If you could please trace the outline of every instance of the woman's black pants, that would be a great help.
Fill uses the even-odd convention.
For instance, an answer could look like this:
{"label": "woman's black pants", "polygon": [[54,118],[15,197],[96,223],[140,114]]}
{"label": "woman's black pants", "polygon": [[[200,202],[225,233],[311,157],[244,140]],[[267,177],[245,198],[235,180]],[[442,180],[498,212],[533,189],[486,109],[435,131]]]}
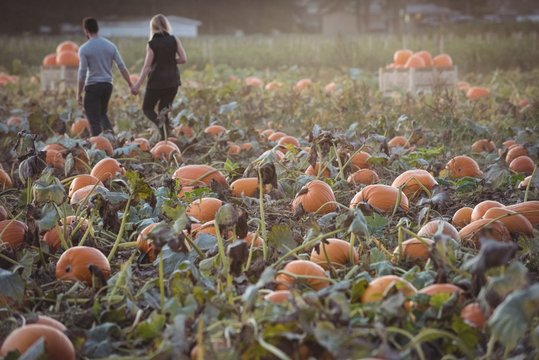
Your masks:
{"label": "woman's black pants", "polygon": [[[171,105],[178,91],[178,87],[171,87],[173,88],[157,89],[146,89],[146,90],[143,102],[143,112],[159,129],[162,139],[165,140],[165,137],[170,135],[172,129],[168,115]],[[156,104],[159,112],[158,114],[155,110]]]}
{"label": "woman's black pants", "polygon": [[108,130],[112,131],[112,127],[109,119],[107,115],[108,107],[112,92],[113,85],[110,83],[103,82],[105,83],[98,83],[85,86],[84,107],[86,115],[90,125],[90,131],[92,136],[97,136],[103,131]]}

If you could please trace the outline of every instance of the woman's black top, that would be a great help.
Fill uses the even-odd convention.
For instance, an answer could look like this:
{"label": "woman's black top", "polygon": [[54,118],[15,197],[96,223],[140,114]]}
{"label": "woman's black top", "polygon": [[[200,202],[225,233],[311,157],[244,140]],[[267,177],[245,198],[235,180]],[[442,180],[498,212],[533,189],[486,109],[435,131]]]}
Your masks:
{"label": "woman's black top", "polygon": [[148,43],[154,54],[154,57],[148,77],[147,88],[152,89],[161,89],[175,87],[182,85],[176,59],[177,47],[177,41],[175,37],[165,32],[163,33],[155,33],[152,38]]}

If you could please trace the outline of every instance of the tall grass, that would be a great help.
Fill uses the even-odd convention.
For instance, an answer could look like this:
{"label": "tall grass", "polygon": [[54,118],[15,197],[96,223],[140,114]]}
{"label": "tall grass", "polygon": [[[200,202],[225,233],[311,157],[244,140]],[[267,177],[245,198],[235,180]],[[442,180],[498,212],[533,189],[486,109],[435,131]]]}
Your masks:
{"label": "tall grass", "polygon": [[[415,50],[426,49],[434,54],[445,52],[450,54],[461,71],[466,72],[487,72],[497,69],[515,69],[528,70],[536,67],[539,56],[539,38],[536,32],[526,33],[519,32],[504,34],[488,32],[480,34],[460,36],[453,33],[443,35],[434,33],[405,36],[375,34],[341,37],[327,37],[315,35],[248,36],[240,38],[229,36],[204,36],[197,38],[183,40],[191,66],[202,68],[207,64],[225,64],[238,68],[271,69],[294,66],[345,68],[356,67],[368,70],[374,70],[392,61],[393,52],[397,49],[405,47]],[[14,59],[22,62],[23,68],[35,72],[46,54],[54,52],[56,45],[67,37],[53,36],[37,36],[30,35],[17,37],[7,36],[0,36],[2,47],[0,54],[0,67],[8,71],[12,71]],[[142,64],[147,39],[142,38],[118,38],[113,40],[118,46],[129,69],[138,71]],[[82,43],[84,39],[76,36],[73,40]]]}

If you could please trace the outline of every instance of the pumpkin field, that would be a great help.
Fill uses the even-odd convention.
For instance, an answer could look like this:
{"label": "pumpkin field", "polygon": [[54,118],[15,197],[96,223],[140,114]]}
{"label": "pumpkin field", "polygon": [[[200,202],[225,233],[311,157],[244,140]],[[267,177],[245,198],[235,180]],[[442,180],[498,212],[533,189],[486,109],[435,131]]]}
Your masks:
{"label": "pumpkin field", "polygon": [[[435,41],[411,36],[406,50],[396,38],[359,45],[348,39],[326,39],[303,54],[299,66],[286,51],[269,58],[255,57],[252,67],[231,57],[256,52],[260,42],[223,39],[237,48],[221,60],[222,49],[208,47],[219,39],[185,41],[186,53],[195,53],[195,61],[181,66],[182,85],[169,113],[174,128],[165,141],[141,111],[141,95],[132,95],[116,70],[109,114],[115,133],[90,136],[88,123],[73,91],[40,90],[40,67],[78,66],[78,54],[62,49],[65,39],[3,38],[0,84],[0,357],[7,359],[421,359],[539,359],[539,77],[537,35],[447,38],[443,55]],[[458,67],[458,85],[415,94],[400,93],[384,97],[378,87],[378,67],[402,72],[408,68],[440,69]],[[118,38],[119,49],[133,77],[140,73],[145,43]],[[308,46],[310,39],[288,39],[266,46]],[[492,42],[483,55],[468,50],[483,40]],[[380,54],[369,58],[367,47],[381,44]],[[344,51],[328,53],[332,41]]]}

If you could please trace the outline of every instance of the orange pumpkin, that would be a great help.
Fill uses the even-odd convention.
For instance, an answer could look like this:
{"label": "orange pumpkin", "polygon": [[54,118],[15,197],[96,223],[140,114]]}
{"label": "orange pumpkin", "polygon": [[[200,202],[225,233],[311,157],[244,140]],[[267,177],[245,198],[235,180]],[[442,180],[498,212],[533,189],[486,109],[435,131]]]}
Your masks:
{"label": "orange pumpkin", "polygon": [[422,50],[415,54],[417,56],[421,57],[423,60],[425,64],[425,67],[432,67],[434,64],[433,59],[431,53],[425,50]]}
{"label": "orange pumpkin", "polygon": [[473,208],[469,207],[464,207],[456,211],[452,218],[452,224],[456,227],[461,228],[467,225],[471,222],[471,215],[473,211]]}
{"label": "orange pumpkin", "polygon": [[45,233],[43,237],[43,241],[46,242],[51,252],[52,253],[56,252],[60,247],[61,243],[61,236],[64,232],[65,231],[68,238],[71,234],[70,233],[69,227],[65,230],[63,226],[55,226],[55,227],[51,229],[46,232]]}
{"label": "orange pumpkin", "polygon": [[125,174],[125,170],[118,161],[112,158],[104,158],[94,165],[91,171],[90,175],[91,175],[97,178],[101,181],[104,182],[115,177],[119,174],[121,175]]}
{"label": "orange pumpkin", "polygon": [[486,212],[491,208],[500,207],[504,207],[504,205],[496,201],[490,200],[486,200],[477,204],[473,209],[470,219],[472,222],[481,219]]}
{"label": "orange pumpkin", "polygon": [[472,241],[476,247],[480,246],[479,239],[481,235],[486,235],[491,238],[500,241],[506,242],[511,240],[509,232],[504,224],[499,221],[493,221],[489,219],[481,219],[472,222],[468,225],[463,228],[459,231],[459,235],[462,241]]}
{"label": "orange pumpkin", "polygon": [[371,156],[370,154],[364,151],[361,151],[356,153],[351,157],[350,161],[354,170],[362,169],[366,169],[370,167],[368,161]]}
{"label": "orange pumpkin", "polygon": [[85,201],[90,196],[94,194],[103,193],[107,193],[108,191],[106,188],[100,185],[87,185],[73,192],[70,197],[70,204],[72,205],[79,204]]}
{"label": "orange pumpkin", "polygon": [[57,151],[64,151],[65,149],[66,148],[62,145],[58,143],[54,143],[52,144],[48,144],[44,146],[41,150],[44,151],[54,150]]}
{"label": "orange pumpkin", "polygon": [[295,278],[283,273],[277,275],[275,279],[276,287],[277,290],[287,290],[297,282],[306,283],[315,290],[319,290],[326,287],[330,284],[328,276],[320,265],[310,261],[302,260],[293,260],[284,267],[283,271],[296,275],[302,276],[302,278]]}
{"label": "orange pumpkin", "polygon": [[324,92],[326,95],[330,95],[335,93],[337,89],[337,84],[334,82],[329,82],[324,88]]}
{"label": "orange pumpkin", "polygon": [[148,236],[151,232],[159,223],[152,223],[144,228],[139,234],[136,241],[136,246],[139,251],[143,254],[147,255],[149,260],[152,262],[156,259],[157,255],[155,247],[153,245],[153,240]]}
{"label": "orange pumpkin", "polygon": [[523,146],[519,144],[515,144],[510,147],[508,152],[506,156],[506,163],[510,165],[512,161],[521,156],[525,156],[529,155],[527,149]]}
{"label": "orange pumpkin", "polygon": [[486,139],[480,139],[482,140],[478,140],[472,144],[472,152],[477,153],[487,152],[488,153],[495,152],[496,148],[495,143]]}
{"label": "orange pumpkin", "polygon": [[367,202],[371,206],[381,212],[385,213],[392,212],[398,199],[400,193],[400,202],[398,205],[405,213],[408,212],[409,206],[409,202],[407,196],[400,190],[391,186],[379,184],[375,184],[373,185],[368,185],[355,195],[351,201],[350,206],[353,209],[363,202]]}
{"label": "orange pumpkin", "polygon": [[370,282],[368,286],[365,290],[363,294],[361,299],[362,303],[371,303],[378,302],[384,299],[386,295],[390,292],[390,289],[394,287],[406,297],[410,297],[416,294],[417,292],[416,288],[410,283],[406,280],[394,275],[387,275],[376,278]]}
{"label": "orange pumpkin", "polygon": [[449,171],[450,176],[454,178],[470,177],[481,178],[483,174],[475,160],[467,156],[456,156],[447,163],[446,167]]}
{"label": "orange pumpkin", "polygon": [[28,228],[26,224],[20,221],[16,220],[2,220],[0,223],[0,244],[6,245],[10,248],[15,250],[20,248],[24,243],[24,242]]}
{"label": "orange pumpkin", "polygon": [[459,81],[457,84],[458,89],[464,92],[465,94],[471,87],[471,86],[468,82],[464,81]]}
{"label": "orange pumpkin", "polygon": [[264,242],[264,241],[260,236],[256,236],[255,238],[255,233],[249,231],[243,240],[245,240],[248,246],[251,246],[252,243],[254,248],[259,248],[263,246]]}
{"label": "orange pumpkin", "polygon": [[75,246],[65,251],[61,256],[56,265],[56,278],[60,280],[75,281],[79,281],[91,286],[92,284],[92,273],[90,269],[94,267],[100,270],[106,280],[110,276],[111,272],[110,264],[102,252],[95,248],[84,246]]}
{"label": "orange pumpkin", "polygon": [[262,131],[259,134],[263,141],[268,139],[268,137],[272,135],[275,131],[272,129],[266,129]]}
{"label": "orange pumpkin", "polygon": [[360,184],[367,185],[374,184],[378,182],[379,182],[379,178],[376,172],[372,170],[368,169],[360,169],[352,174],[348,177],[347,182],[350,184],[356,185]]}
{"label": "orange pumpkin", "polygon": [[85,118],[79,118],[75,120],[75,121],[71,126],[71,127],[70,131],[72,136],[76,137],[77,136],[81,136],[85,131],[88,133],[90,132],[90,128],[88,120]]}
{"label": "orange pumpkin", "polygon": [[186,214],[193,217],[202,222],[210,221],[215,219],[215,215],[219,209],[222,205],[222,201],[218,199],[214,198],[205,197],[203,198],[194,200],[186,209]]}
{"label": "orange pumpkin", "polygon": [[395,136],[387,144],[389,148],[398,147],[410,148],[410,144],[408,140],[403,136]]}
{"label": "orange pumpkin", "polygon": [[434,241],[430,239],[424,239],[420,240],[416,238],[413,238],[402,242],[401,246],[402,250],[402,256],[397,245],[396,249],[395,247],[394,253],[396,256],[405,258],[408,261],[415,263],[422,264],[426,263],[429,258],[430,249],[434,243]]}
{"label": "orange pumpkin", "polygon": [[151,148],[151,145],[148,139],[140,137],[133,139],[132,143],[137,144],[140,150],[145,152],[149,152]]}
{"label": "orange pumpkin", "polygon": [[[311,165],[306,169],[305,174],[311,176],[318,176],[318,175],[320,171],[320,163],[316,163],[314,167]],[[326,167],[324,167],[322,172],[321,175],[323,177],[331,177],[331,174],[328,168]]]}
{"label": "orange pumpkin", "polygon": [[532,174],[535,168],[535,165],[533,161],[529,156],[524,155],[520,156],[519,156],[513,160],[511,162],[509,166],[510,169],[515,172],[527,175]]}
{"label": "orange pumpkin", "polygon": [[269,293],[264,296],[264,300],[275,304],[279,304],[283,303],[288,302],[291,296],[291,294],[289,290],[276,290],[278,291],[273,291]]}
{"label": "orange pumpkin", "polygon": [[250,77],[245,78],[244,82],[246,86],[251,87],[261,88],[263,85],[263,84],[262,80],[257,77],[253,76],[248,76]]}
{"label": "orange pumpkin", "polygon": [[294,87],[295,90],[300,92],[303,91],[308,88],[311,87],[312,83],[312,80],[308,78],[304,78],[306,79],[302,79],[297,82]]}
{"label": "orange pumpkin", "polygon": [[64,159],[61,152],[54,150],[47,150],[46,153],[45,162],[50,166],[56,169],[60,170],[64,168]]}
{"label": "orange pumpkin", "polygon": [[220,125],[209,125],[204,131],[204,133],[208,134],[212,137],[215,138],[219,136],[221,134],[226,132],[226,128]]}
{"label": "orange pumpkin", "polygon": [[426,67],[426,64],[424,60],[421,56],[414,54],[408,59],[404,65],[404,68],[422,68]]}
{"label": "orange pumpkin", "polygon": [[[319,251],[315,248],[311,251],[310,260],[326,269],[329,269],[328,258],[332,266],[339,265],[346,265],[351,262],[355,265],[359,260],[359,256],[356,250],[351,248],[349,242],[338,239],[332,238],[322,242],[321,242],[318,248]],[[353,255],[353,262],[350,258],[351,252]]]}
{"label": "orange pumpkin", "polygon": [[[483,216],[483,219],[497,219],[505,225],[510,232],[523,234],[529,236],[533,235],[533,226],[527,218],[523,216],[512,210],[508,209],[504,207],[500,207],[496,208],[489,208]],[[505,217],[498,218],[503,215]]]}
{"label": "orange pumpkin", "polygon": [[464,320],[464,322],[473,327],[480,328],[484,328],[488,318],[485,314],[481,309],[480,304],[475,302],[469,304],[462,308],[460,313],[460,317]]}
{"label": "orange pumpkin", "polygon": [[413,56],[413,51],[406,49],[400,49],[395,52],[393,56],[393,60],[394,64],[400,65],[403,66],[407,63],[408,59]]}
{"label": "orange pumpkin", "polygon": [[295,137],[293,136],[285,135],[278,140],[279,149],[284,153],[286,153],[290,145],[296,148],[299,148],[300,146],[299,140]]}
{"label": "orange pumpkin", "polygon": [[39,339],[44,339],[45,354],[46,358],[51,359],[74,360],[76,359],[75,349],[68,337],[59,330],[51,326],[40,324],[26,325],[14,330],[4,341],[0,350],[0,356],[7,356],[8,353],[17,351],[22,355],[35,344]]}
{"label": "orange pumpkin", "polygon": [[417,235],[423,237],[431,238],[437,234],[440,227],[441,229],[441,233],[455,240],[460,240],[459,234],[457,230],[454,226],[447,222],[443,220],[432,220],[426,224],[418,231]]}
{"label": "orange pumpkin", "polygon": [[426,188],[427,190],[431,191],[438,183],[430,173],[425,170],[419,169],[405,171],[401,174],[393,181],[392,186],[398,188],[400,188],[409,199],[413,199]]}
{"label": "orange pumpkin", "polygon": [[268,83],[267,83],[265,87],[265,90],[270,91],[276,91],[281,89],[283,85],[281,82],[276,81],[272,81]]}
{"label": "orange pumpkin", "polygon": [[240,154],[241,152],[241,147],[238,145],[232,142],[228,142],[228,146],[227,155],[231,156]]}
{"label": "orange pumpkin", "polygon": [[77,43],[67,40],[69,41],[64,41],[58,44],[56,49],[56,53],[58,54],[64,51],[68,51],[77,52],[79,49]]}
{"label": "orange pumpkin", "polygon": [[42,64],[45,67],[50,67],[55,66],[57,65],[56,58],[56,53],[46,55],[43,59]]}
{"label": "orange pumpkin", "polygon": [[534,227],[539,225],[539,201],[526,201],[528,202],[517,203],[519,204],[510,205],[506,206],[506,208],[515,212],[522,215],[527,218]]}
{"label": "orange pumpkin", "polygon": [[254,197],[258,196],[259,192],[259,185],[258,178],[254,177],[249,178],[241,178],[234,181],[230,186],[231,194],[234,196],[239,197],[243,196]]}
{"label": "orange pumpkin", "polygon": [[469,100],[476,101],[487,97],[490,95],[490,91],[488,88],[484,87],[471,87],[467,90],[466,95],[466,96]]}
{"label": "orange pumpkin", "polygon": [[77,53],[78,52],[70,51],[63,51],[59,53],[57,53],[56,61],[57,65],[63,66],[74,67],[78,67],[79,65],[79,57]]}
{"label": "orange pumpkin", "polygon": [[93,148],[101,150],[105,152],[108,156],[112,156],[113,151],[113,147],[109,140],[106,137],[102,136],[93,136],[88,139],[88,140],[92,145]]}
{"label": "orange pumpkin", "polygon": [[449,54],[439,54],[433,58],[433,63],[434,67],[439,68],[449,68],[453,67],[453,61]]}
{"label": "orange pumpkin", "polygon": [[71,197],[75,191],[79,190],[83,187],[90,185],[98,185],[103,186],[103,184],[99,179],[94,176],[86,174],[83,174],[76,176],[71,183],[69,189],[68,196]]}
{"label": "orange pumpkin", "polygon": [[223,186],[228,186],[225,177],[216,169],[210,166],[206,165],[186,165],[179,168],[174,172],[173,177],[175,179],[179,179],[181,184],[181,185],[188,186],[203,185],[210,186],[212,181],[214,181]]}
{"label": "orange pumpkin", "polygon": [[163,144],[156,144],[150,151],[151,154],[154,160],[159,160],[163,158],[168,161],[171,161],[171,159],[175,158],[180,161],[181,157],[181,153],[177,147],[167,143]]}
{"label": "orange pumpkin", "polygon": [[64,324],[63,324],[57,320],[47,316],[42,315],[38,315],[37,320],[34,322],[35,324],[44,325],[54,328],[62,332],[68,331],[67,330],[67,329]]}
{"label": "orange pumpkin", "polygon": [[192,128],[190,126],[183,124],[181,124],[173,129],[173,134],[177,136],[184,136],[187,138],[191,138],[194,136],[194,132]]}
{"label": "orange pumpkin", "polygon": [[419,290],[419,293],[427,295],[432,296],[443,293],[450,294],[457,293],[462,295],[464,291],[459,287],[449,283],[436,283],[438,284],[433,284]]}
{"label": "orange pumpkin", "polygon": [[268,141],[272,142],[276,142],[280,140],[279,139],[283,138],[281,137],[287,136],[284,132],[277,131],[268,136]]}
{"label": "orange pumpkin", "polygon": [[336,210],[337,207],[335,203],[336,199],[332,189],[327,183],[319,180],[312,180],[304,186],[302,188],[298,193],[292,203],[292,207],[293,211],[297,211],[300,205],[305,212],[311,213],[316,212],[321,214],[325,214]]}

